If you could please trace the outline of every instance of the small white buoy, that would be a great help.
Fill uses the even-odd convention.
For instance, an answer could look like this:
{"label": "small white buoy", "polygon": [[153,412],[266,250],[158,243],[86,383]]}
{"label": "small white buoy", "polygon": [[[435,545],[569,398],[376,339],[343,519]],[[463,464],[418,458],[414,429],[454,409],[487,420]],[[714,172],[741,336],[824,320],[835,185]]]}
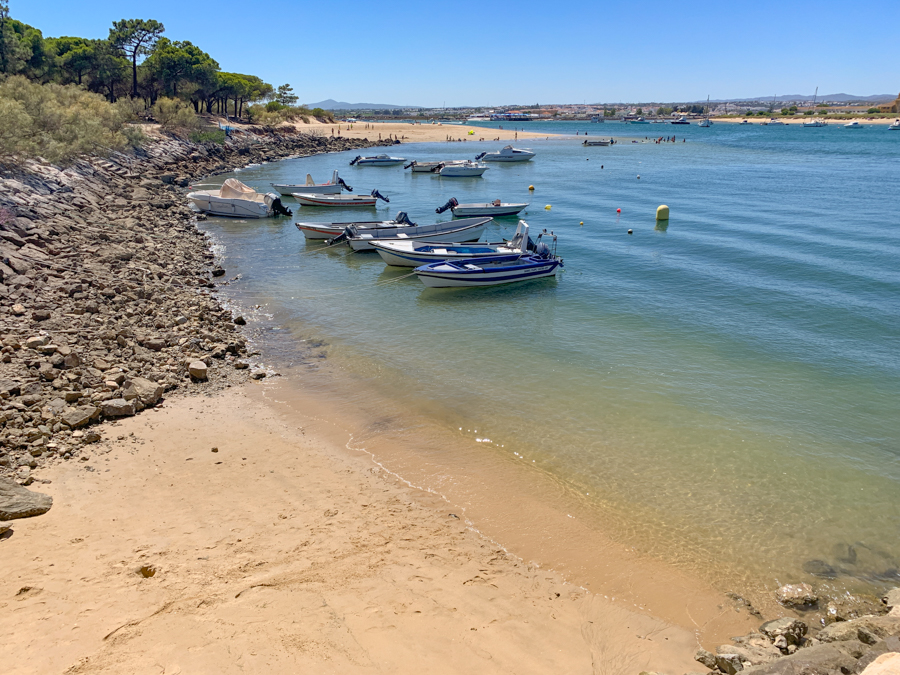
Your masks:
{"label": "small white buoy", "polygon": [[634,234],[632,229],[628,229],[627,233],[630,235]]}
{"label": "small white buoy", "polygon": [[640,175],[637,175],[637,179],[640,179]]}

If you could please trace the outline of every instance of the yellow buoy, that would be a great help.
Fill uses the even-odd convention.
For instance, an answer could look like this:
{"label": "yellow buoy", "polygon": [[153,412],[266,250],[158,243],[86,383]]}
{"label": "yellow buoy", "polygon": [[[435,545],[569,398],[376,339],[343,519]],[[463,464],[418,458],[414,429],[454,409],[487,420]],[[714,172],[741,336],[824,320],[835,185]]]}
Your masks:
{"label": "yellow buoy", "polygon": [[660,205],[656,211],[656,220],[669,220],[669,207],[666,205]]}
{"label": "yellow buoy", "polygon": [[584,224],[584,222],[582,221],[580,221],[580,226],[583,226]]}
{"label": "yellow buoy", "polygon": [[470,135],[474,135],[474,130],[469,130],[468,133]]}
{"label": "yellow buoy", "polygon": [[546,205],[545,208],[545,210],[551,210],[551,205]]}
{"label": "yellow buoy", "polygon": [[528,189],[530,190],[528,191],[534,191],[535,189],[533,185],[530,185]]}

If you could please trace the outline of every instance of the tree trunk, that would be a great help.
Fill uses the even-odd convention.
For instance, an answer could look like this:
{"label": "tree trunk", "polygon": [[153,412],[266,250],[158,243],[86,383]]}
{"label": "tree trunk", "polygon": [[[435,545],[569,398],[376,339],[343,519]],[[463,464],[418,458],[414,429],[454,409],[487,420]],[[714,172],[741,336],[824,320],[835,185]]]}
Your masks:
{"label": "tree trunk", "polygon": [[138,53],[136,48],[133,53],[133,89],[132,94],[133,98],[137,98],[137,69],[136,64]]}

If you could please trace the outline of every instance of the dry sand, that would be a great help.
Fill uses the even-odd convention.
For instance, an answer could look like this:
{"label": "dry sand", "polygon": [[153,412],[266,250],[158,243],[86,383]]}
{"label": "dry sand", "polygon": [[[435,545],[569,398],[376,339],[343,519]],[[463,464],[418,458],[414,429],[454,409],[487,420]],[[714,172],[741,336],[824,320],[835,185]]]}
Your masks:
{"label": "dry sand", "polygon": [[[564,581],[559,574],[528,565],[466,526],[440,497],[408,487],[372,463],[368,456],[351,453],[329,438],[334,425],[309,419],[287,418],[259,397],[271,385],[253,385],[211,397],[177,399],[104,430],[110,441],[92,446],[90,460],[64,462],[41,473],[53,483],[32,486],[53,495],[56,504],[46,516],[16,522],[12,536],[0,541],[0,639],[5,673],[376,673],[568,673],[634,675],[645,669],[677,673],[698,670],[691,657],[699,642],[695,632],[631,610]],[[143,565],[156,570],[149,579],[138,572]]]}
{"label": "dry sand", "polygon": [[[318,133],[325,136],[338,135],[354,138],[365,138],[372,140],[399,138],[405,143],[446,141],[450,137],[455,142],[464,141],[493,140],[508,141],[547,138],[547,134],[504,129],[500,130],[468,125],[388,123],[338,123],[332,124],[313,122],[307,124],[294,124],[299,131]],[[474,135],[467,134],[471,130],[475,131]]]}

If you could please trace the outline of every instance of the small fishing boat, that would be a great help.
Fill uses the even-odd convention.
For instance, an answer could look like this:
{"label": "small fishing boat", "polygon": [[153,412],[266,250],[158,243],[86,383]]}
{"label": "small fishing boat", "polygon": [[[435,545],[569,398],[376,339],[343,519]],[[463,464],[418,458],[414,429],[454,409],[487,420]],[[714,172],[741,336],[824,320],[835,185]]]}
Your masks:
{"label": "small fishing boat", "polygon": [[858,121],[854,120],[844,125],[843,124],[843,128],[854,129],[863,128],[863,124],[862,126]]}
{"label": "small fishing boat", "polygon": [[523,253],[534,250],[535,245],[528,236],[528,224],[521,220],[512,240],[494,243],[430,243],[418,241],[398,240],[371,243],[388,266],[417,267],[436,262],[455,259],[492,258],[499,256],[511,256],[518,259]]}
{"label": "small fishing boat", "polygon": [[785,122],[775,118],[771,118],[766,122],[761,123],[762,125],[769,126],[786,126]]}
{"label": "small fishing boat", "polygon": [[677,125],[690,125],[690,123],[686,118],[684,115],[680,116],[676,119],[671,121],[670,124]]}
{"label": "small fishing boat", "polygon": [[315,194],[293,193],[292,195],[297,202],[303,206],[328,207],[371,207],[376,206],[378,198],[389,203],[389,199],[381,194],[378,190],[373,190],[370,195],[334,194],[327,194],[323,195]]}
{"label": "small fishing boat", "polygon": [[291,196],[295,193],[314,194],[340,194],[342,190],[353,191],[352,187],[346,184],[338,175],[338,171],[334,170],[331,182],[316,184],[312,178],[311,174],[307,174],[306,182],[304,185],[294,184],[281,184],[271,183],[272,187],[276,189],[282,196]]}
{"label": "small fishing boat", "polygon": [[644,117],[640,116],[639,117],[627,121],[631,124],[649,124],[649,123]]}
{"label": "small fishing boat", "polygon": [[429,225],[397,228],[393,231],[389,228],[370,229],[365,230],[351,226],[346,228],[343,233],[328,241],[329,245],[347,241],[351,249],[356,251],[367,250],[373,250],[372,243],[394,240],[412,240],[430,242],[442,242],[451,241],[464,243],[479,240],[487,224],[491,222],[491,218],[469,218],[464,220],[450,221]]}
{"label": "small fishing boat", "polygon": [[503,255],[495,257],[459,259],[432,263],[415,268],[414,272],[425,286],[434,288],[488,286],[498,285],[554,276],[563,264],[563,260],[555,254],[556,236],[550,233],[553,241],[553,249],[541,240],[546,232],[540,234],[534,252],[529,255],[524,254],[519,256]]}
{"label": "small fishing boat", "polygon": [[489,167],[483,163],[471,161],[467,161],[462,163],[446,163],[441,167],[437,173],[442,177],[481,177]]}
{"label": "small fishing boat", "polygon": [[740,122],[740,125],[752,125],[752,123],[745,119]]}
{"label": "small fishing boat", "polygon": [[331,239],[338,236],[345,231],[348,227],[353,226],[359,230],[394,229],[417,226],[409,218],[406,212],[400,211],[394,220],[380,221],[360,221],[320,223],[316,222],[295,222],[296,227],[301,231],[306,239],[317,240]]}
{"label": "small fishing boat", "polygon": [[535,153],[529,149],[516,149],[512,145],[508,145],[498,151],[488,152],[481,153],[474,158],[477,160],[503,162],[513,162],[528,161],[534,157]]}
{"label": "small fishing boat", "polygon": [[517,215],[521,211],[529,205],[526,203],[503,203],[498,199],[490,203],[479,203],[459,204],[455,198],[451,198],[447,203],[442,206],[435,209],[436,213],[440,214],[450,209],[455,217],[488,216],[493,217]]}
{"label": "small fishing boat", "polygon": [[[827,126],[827,124],[824,120],[817,119],[809,121],[803,123],[803,127],[808,128],[818,128]],[[816,87],[812,109],[814,112],[816,103],[818,87]]]}
{"label": "small fishing boat", "polygon": [[610,140],[592,139],[587,139],[581,144],[584,146],[610,146]]}
{"label": "small fishing boat", "polygon": [[900,119],[898,119],[887,128],[890,130],[900,130]]}
{"label": "small fishing boat", "polygon": [[595,115],[590,118],[590,122],[593,123],[604,123],[604,119],[602,117],[598,116]]}
{"label": "small fishing boat", "polygon": [[429,173],[439,171],[444,164],[445,163],[439,161],[425,162],[421,162],[414,160],[404,166],[404,169],[411,169],[411,173]]}
{"label": "small fishing boat", "polygon": [[228,178],[219,189],[194,191],[187,194],[187,198],[195,208],[202,212],[217,216],[244,218],[260,218],[281,215],[291,215],[291,211],[284,207],[278,194],[274,193],[260,193],[234,178]]}
{"label": "small fishing boat", "polygon": [[709,96],[708,97],[706,109],[706,115],[705,119],[698,123],[698,127],[707,128],[711,127],[713,123],[710,119],[710,115]]}
{"label": "small fishing boat", "polygon": [[394,157],[384,154],[380,154],[382,155],[364,157],[358,156],[350,162],[351,166],[355,165],[364,166],[362,165],[381,166],[394,166],[402,163],[406,161],[406,158]]}

